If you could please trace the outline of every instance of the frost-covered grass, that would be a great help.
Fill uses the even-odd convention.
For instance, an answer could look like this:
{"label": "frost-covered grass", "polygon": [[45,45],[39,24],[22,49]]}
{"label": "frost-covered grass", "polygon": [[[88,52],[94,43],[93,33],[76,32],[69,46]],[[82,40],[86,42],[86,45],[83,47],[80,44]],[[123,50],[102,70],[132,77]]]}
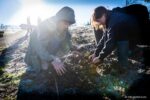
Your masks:
{"label": "frost-covered grass", "polygon": [[[135,62],[130,61],[130,68],[125,72],[122,68],[117,65],[117,58],[115,54],[113,54],[107,58],[106,58],[102,64],[95,65],[91,63],[91,62],[88,58],[90,54],[92,54],[95,48],[95,44],[93,30],[89,27],[74,27],[76,28],[72,28],[71,32],[73,37],[72,36],[72,41],[74,45],[78,46],[79,51],[82,55],[75,54],[75,55],[70,52],[66,57],[62,59],[64,62],[66,67],[69,67],[69,70],[75,73],[76,74],[70,74],[66,76],[69,77],[75,77],[72,75],[76,75],[74,76],[80,80],[73,86],[76,86],[82,90],[90,93],[94,93],[94,92],[102,95],[105,97],[112,98],[109,96],[113,95],[119,98],[125,96],[126,92],[131,84],[139,77],[137,72],[138,66],[140,63],[135,61]],[[23,60],[28,45],[28,41],[25,41],[18,45],[19,47],[12,49],[15,49],[13,53],[8,53],[7,57],[10,58],[5,65],[7,65],[0,69],[0,71],[1,71],[5,72],[0,76],[0,99],[12,100],[16,98],[16,95],[18,90],[18,86],[22,78],[20,77],[23,75],[27,75],[24,77],[31,77],[28,75],[24,74],[25,70],[26,70],[26,66]],[[65,85],[71,85],[67,83],[72,80],[64,80],[66,81]],[[45,80],[40,80],[41,84]]]}

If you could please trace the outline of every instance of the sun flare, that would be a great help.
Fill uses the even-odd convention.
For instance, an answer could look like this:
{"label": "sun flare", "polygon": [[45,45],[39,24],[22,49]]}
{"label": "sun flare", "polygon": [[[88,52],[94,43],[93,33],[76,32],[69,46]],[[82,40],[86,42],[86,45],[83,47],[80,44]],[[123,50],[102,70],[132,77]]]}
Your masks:
{"label": "sun flare", "polygon": [[36,25],[37,25],[37,22],[38,18],[42,18],[40,19],[43,20],[51,16],[55,15],[56,11],[55,7],[53,6],[48,5],[41,2],[42,3],[30,4],[23,5],[21,9],[15,14],[14,15],[10,20],[9,23],[16,25],[22,24],[26,24],[27,22],[27,18],[30,17],[31,24]]}

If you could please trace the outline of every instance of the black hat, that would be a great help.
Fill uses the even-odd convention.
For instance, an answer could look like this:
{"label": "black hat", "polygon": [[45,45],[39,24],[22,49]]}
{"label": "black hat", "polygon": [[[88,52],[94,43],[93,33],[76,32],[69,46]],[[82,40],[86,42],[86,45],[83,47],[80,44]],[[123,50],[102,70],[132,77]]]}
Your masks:
{"label": "black hat", "polygon": [[75,22],[75,17],[74,10],[72,8],[68,7],[63,7],[63,8],[59,10],[56,14],[57,21],[58,20],[63,20],[67,21],[71,24],[74,24]]}

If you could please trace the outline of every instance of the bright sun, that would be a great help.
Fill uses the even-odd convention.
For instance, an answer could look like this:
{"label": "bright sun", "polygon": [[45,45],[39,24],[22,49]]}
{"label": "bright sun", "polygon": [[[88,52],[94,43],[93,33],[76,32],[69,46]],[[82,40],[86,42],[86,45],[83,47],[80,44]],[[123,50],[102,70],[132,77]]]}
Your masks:
{"label": "bright sun", "polygon": [[22,8],[13,16],[9,22],[10,23],[16,25],[23,24],[27,23],[27,17],[30,17],[31,24],[36,25],[37,25],[37,19],[40,18],[42,19],[40,20],[43,20],[51,16],[55,15],[56,11],[55,7],[56,9],[56,7],[48,5],[42,2],[37,3],[33,4],[32,4],[28,2],[28,3],[26,2],[23,6],[22,4]]}

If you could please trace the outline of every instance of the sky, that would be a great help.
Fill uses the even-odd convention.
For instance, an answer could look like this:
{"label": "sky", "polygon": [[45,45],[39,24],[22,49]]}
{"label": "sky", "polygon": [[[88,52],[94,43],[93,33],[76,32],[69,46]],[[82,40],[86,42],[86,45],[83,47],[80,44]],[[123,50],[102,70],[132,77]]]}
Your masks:
{"label": "sky", "polygon": [[113,7],[120,6],[125,6],[125,0],[0,0],[0,24],[11,25],[18,25],[27,23],[27,17],[30,17],[31,23],[31,24],[36,25],[37,23],[37,19],[40,18],[42,19],[40,20],[44,20],[50,17],[55,15],[58,10],[65,6],[68,6],[74,9],[76,17],[76,20],[77,24],[85,24],[89,21],[94,8],[95,8],[98,6],[104,6],[108,8],[108,9],[112,9]]}

